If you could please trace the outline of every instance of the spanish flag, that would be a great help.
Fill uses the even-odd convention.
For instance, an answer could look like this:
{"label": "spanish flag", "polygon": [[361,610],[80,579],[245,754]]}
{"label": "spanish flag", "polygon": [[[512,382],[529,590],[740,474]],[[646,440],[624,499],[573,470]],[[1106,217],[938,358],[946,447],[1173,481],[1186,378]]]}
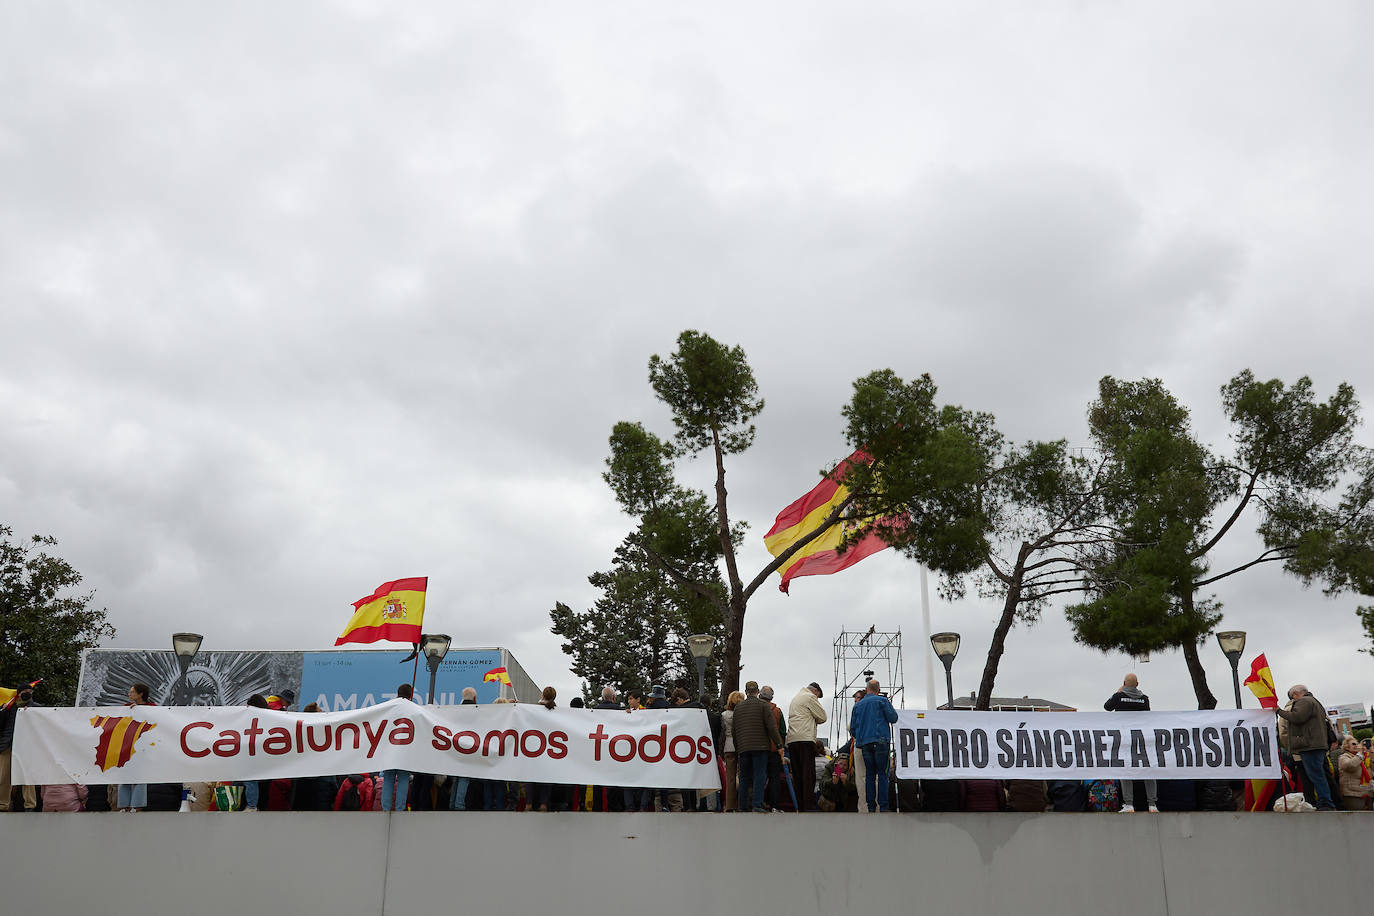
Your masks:
{"label": "spanish flag", "polygon": [[382,640],[415,644],[419,644],[428,577],[414,577],[383,583],[374,593],[353,603],[355,612],[335,644],[353,643],[370,643]]}
{"label": "spanish flag", "polygon": [[[1261,653],[1252,661],[1251,674],[1243,682],[1256,696],[1262,708],[1277,708],[1278,702],[1272,675],[1265,655]],[[1245,784],[1244,811],[1267,811],[1279,784],[1278,780],[1247,780]]]}
{"label": "spanish flag", "polygon": [[[766,548],[775,557],[816,529],[850,493],[842,483],[851,464],[871,462],[870,455],[859,449],[823,479],[818,485],[779,513],[773,526],[764,538]],[[847,532],[855,526],[852,521],[836,524],[795,553],[780,568],[780,591],[787,594],[791,579],[802,576],[825,575],[840,572],[890,545],[872,529],[878,525],[894,525],[899,523],[898,518],[875,520],[866,527],[867,533],[842,554],[836,553]]]}
{"label": "spanish flag", "polygon": [[498,667],[492,669],[485,673],[483,680],[484,683],[494,681],[502,683],[506,685],[511,685],[510,678],[506,667]]}
{"label": "spanish flag", "polygon": [[1256,696],[1262,708],[1278,708],[1278,702],[1272,674],[1265,656],[1262,652],[1253,660],[1251,674],[1243,682]]}

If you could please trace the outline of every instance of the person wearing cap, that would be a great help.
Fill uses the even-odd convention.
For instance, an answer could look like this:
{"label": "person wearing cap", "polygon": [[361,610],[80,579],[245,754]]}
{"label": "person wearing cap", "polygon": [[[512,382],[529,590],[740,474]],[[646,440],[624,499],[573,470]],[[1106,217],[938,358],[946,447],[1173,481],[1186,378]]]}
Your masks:
{"label": "person wearing cap", "polygon": [[760,699],[769,705],[780,737],[771,748],[772,752],[767,760],[766,801],[767,808],[775,813],[779,811],[783,794],[783,758],[787,736],[787,724],[786,717],[781,708],[774,702],[775,690],[769,685],[763,685],[760,690]]}
{"label": "person wearing cap", "polygon": [[814,795],[817,725],[827,722],[826,712],[819,702],[824,693],[818,684],[813,681],[798,692],[789,705],[787,720],[787,748],[796,790],[798,813],[815,810]]}
{"label": "person wearing cap", "polygon": [[[30,685],[19,689],[10,702],[0,711],[0,812],[7,812],[11,810],[11,796],[12,750],[17,714],[22,709],[38,705],[34,700],[34,686]],[[33,811],[38,807],[39,795],[38,786],[22,786],[22,810]]]}
{"label": "person wearing cap", "polygon": [[735,706],[732,724],[739,771],[739,811],[751,810],[756,813],[764,813],[764,785],[767,774],[768,758],[772,753],[772,748],[781,745],[781,738],[770,704],[760,699],[760,689],[757,681],[748,681],[745,686],[745,698]]}

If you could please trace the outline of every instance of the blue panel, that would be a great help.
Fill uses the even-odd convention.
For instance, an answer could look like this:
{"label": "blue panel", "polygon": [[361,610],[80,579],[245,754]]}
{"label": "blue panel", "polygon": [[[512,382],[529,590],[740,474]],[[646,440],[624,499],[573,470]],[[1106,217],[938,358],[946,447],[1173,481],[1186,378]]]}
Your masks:
{"label": "blue panel", "polygon": [[[414,661],[399,664],[409,653],[405,650],[391,651],[351,651],[303,653],[299,709],[314,701],[325,711],[359,708],[395,698],[397,685],[411,682],[412,674],[415,678],[415,699],[426,703],[430,676],[423,656],[416,674]],[[463,687],[476,687],[479,703],[491,703],[499,694],[499,683],[482,683],[483,674],[501,664],[500,650],[474,650],[452,649],[437,670],[436,692],[439,705],[454,705],[460,703]]]}

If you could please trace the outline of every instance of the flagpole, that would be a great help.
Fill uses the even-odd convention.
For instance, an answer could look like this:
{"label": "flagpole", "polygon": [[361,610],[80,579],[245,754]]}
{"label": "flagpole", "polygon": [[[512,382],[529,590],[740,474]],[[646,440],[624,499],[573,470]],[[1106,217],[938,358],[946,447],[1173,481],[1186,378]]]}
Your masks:
{"label": "flagpole", "polygon": [[415,659],[412,677],[411,688],[412,694],[413,696],[414,686],[418,677],[418,667],[419,643],[415,643],[415,654],[414,652]]}
{"label": "flagpole", "polygon": [[929,591],[927,567],[923,564],[919,564],[920,576],[923,636],[924,640],[923,654],[926,659],[925,672],[926,709],[934,709],[936,705],[934,700],[935,694],[935,680],[932,657],[933,653],[924,653],[924,648],[929,648],[932,633],[931,628]]}

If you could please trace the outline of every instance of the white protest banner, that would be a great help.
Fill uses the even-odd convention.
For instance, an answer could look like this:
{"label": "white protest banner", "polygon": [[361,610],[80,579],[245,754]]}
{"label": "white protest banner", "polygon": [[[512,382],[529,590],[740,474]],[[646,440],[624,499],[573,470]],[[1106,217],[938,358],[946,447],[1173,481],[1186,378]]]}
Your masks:
{"label": "white protest banner", "polygon": [[330,713],[293,713],[249,707],[29,707],[17,715],[13,760],[15,784],[241,781],[398,770],[522,781],[640,787],[720,788],[708,720],[704,709],[640,710],[547,709],[539,705],[423,706],[399,699],[370,707]]}
{"label": "white protest banner", "polygon": [[1267,710],[1172,711],[1129,713],[1036,713],[900,710],[893,735],[899,778],[1086,779],[1246,779],[1278,778],[1280,770],[1274,712]]}

